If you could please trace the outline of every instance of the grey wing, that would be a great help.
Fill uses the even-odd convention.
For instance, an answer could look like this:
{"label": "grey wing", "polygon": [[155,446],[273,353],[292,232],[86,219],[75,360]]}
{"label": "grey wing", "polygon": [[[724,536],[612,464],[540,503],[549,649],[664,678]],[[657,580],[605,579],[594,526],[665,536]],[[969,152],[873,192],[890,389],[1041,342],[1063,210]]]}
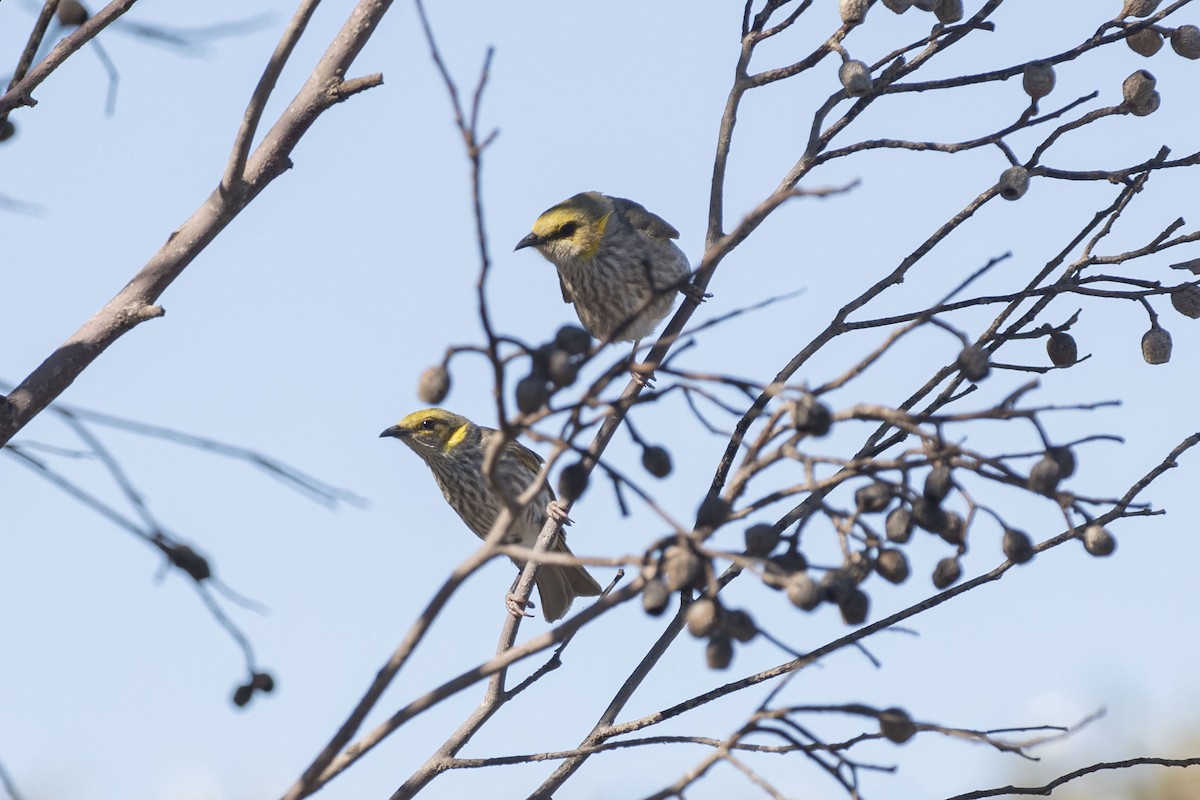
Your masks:
{"label": "grey wing", "polygon": [[612,197],[612,201],[616,210],[630,225],[643,234],[662,239],[674,239],[679,238],[679,232],[665,220],[649,211],[634,201],[622,198]]}
{"label": "grey wing", "polygon": [[556,270],[564,303],[570,304],[573,303],[573,299],[566,286],[561,273]]}

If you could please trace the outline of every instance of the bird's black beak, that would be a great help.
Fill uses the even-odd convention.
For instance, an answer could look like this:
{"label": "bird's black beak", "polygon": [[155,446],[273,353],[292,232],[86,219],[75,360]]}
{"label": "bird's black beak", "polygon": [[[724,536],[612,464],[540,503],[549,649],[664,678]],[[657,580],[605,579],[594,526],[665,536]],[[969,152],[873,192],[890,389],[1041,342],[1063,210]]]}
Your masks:
{"label": "bird's black beak", "polygon": [[380,438],[392,437],[393,438],[404,438],[408,432],[399,425],[395,425],[386,429],[379,434]]}
{"label": "bird's black beak", "polygon": [[533,233],[530,233],[520,240],[514,249],[514,251],[540,244],[545,240]]}

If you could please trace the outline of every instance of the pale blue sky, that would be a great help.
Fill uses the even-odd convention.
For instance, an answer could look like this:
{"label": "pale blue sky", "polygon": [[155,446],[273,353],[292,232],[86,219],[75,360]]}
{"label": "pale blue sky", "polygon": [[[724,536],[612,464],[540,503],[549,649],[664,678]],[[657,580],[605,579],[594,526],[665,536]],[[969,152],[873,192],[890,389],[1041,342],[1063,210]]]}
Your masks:
{"label": "pale blue sky", "polygon": [[[243,464],[122,433],[102,431],[165,524],[210,557],[223,581],[271,609],[266,616],[232,609],[280,688],[239,711],[227,699],[242,677],[240,655],[177,573],[160,577],[161,557],[14,464],[0,459],[5,515],[0,564],[0,756],[30,800],[246,800],[280,795],[340,723],[445,574],[475,546],[417,458],[377,433],[417,406],[415,379],[451,343],[476,342],[474,237],[466,160],[409,2],[398,2],[356,65],[356,74],[383,71],[386,84],[327,112],[294,151],[295,166],[249,207],[162,297],[166,315],[126,335],[75,382],[63,401],[255,448],[371,500],[368,508],[324,511]],[[484,167],[494,318],[502,330],[537,343],[572,318],[547,262],[513,246],[544,207],[585,188],[634,198],[675,225],[692,260],[701,253],[714,139],[737,53],[740,3],[710,2],[430,3],[446,61],[464,90],[472,85],[487,45],[497,47],[482,118],[501,131]],[[1109,716],[1054,753],[1053,772],[1102,759],[1173,753],[1173,733],[1194,723],[1196,647],[1193,624],[1197,453],[1145,495],[1170,514],[1116,525],[1117,556],[1093,560],[1071,543],[909,624],[920,635],[882,634],[868,644],[883,669],[848,651],[799,676],[783,694],[787,702],[903,705],[918,719],[975,728],[1074,722],[1103,705]],[[283,1],[139,4],[128,19],[184,26],[273,12],[268,29],[214,44],[208,57],[186,59],[114,30],[103,39],[121,74],[116,115],[104,116],[106,79],[93,52],[80,52],[37,91],[38,107],[14,113],[18,137],[0,146],[0,192],[43,207],[40,217],[0,214],[7,311],[0,318],[0,378],[18,381],[117,291],[218,182],[245,103],[292,7]],[[889,152],[835,164],[812,175],[808,189],[863,179],[854,194],[787,205],[721,267],[697,322],[792,289],[803,295],[705,333],[680,365],[767,381],[864,283],[875,280],[1008,166],[994,148],[955,157]],[[1121,433],[1129,444],[1087,444],[1073,485],[1099,497],[1119,493],[1193,430],[1200,326],[1158,303],[1176,348],[1169,366],[1144,365],[1137,344],[1148,322],[1137,304],[1055,302],[1055,322],[1084,307],[1075,335],[1092,360],[1045,378],[1040,403],[1124,400],[1123,408],[1046,418],[1052,438]],[[1117,190],[1109,185],[1035,183],[1021,203],[992,203],[868,314],[922,307],[993,256],[1014,254],[982,284],[998,291],[1048,258]],[[631,604],[588,629],[567,651],[564,667],[495,718],[463,756],[510,754],[574,746],[662,626]],[[1157,74],[1164,105],[1152,118],[1115,118],[1055,146],[1045,163],[1070,168],[1114,167],[1148,158],[1164,143],[1181,155],[1200,148],[1190,99],[1198,67],[1166,50],[1147,62],[1122,46],[1064,67],[1046,108],[1098,89],[1101,104],[1117,102],[1123,76],[1143,66]],[[741,111],[729,173],[728,225],[765,196],[799,154],[814,109],[837,87],[832,59],[805,77],[751,93]],[[466,586],[370,720],[376,722],[440,680],[491,655],[512,567],[497,561]],[[883,135],[945,141],[984,134],[1017,117],[1026,98],[1013,81],[976,90],[882,98],[848,132],[846,142]],[[999,27],[932,66],[926,78],[1008,65],[1074,45],[1121,4],[1068,1],[1054,5],[1011,3],[995,18]],[[858,758],[901,766],[897,776],[866,775],[867,797],[935,798],[1008,781],[1018,762],[974,745],[923,736],[904,747],[864,746]],[[468,691],[390,739],[322,792],[324,799],[387,797],[478,702]],[[725,439],[700,433],[677,399],[636,416],[640,432],[672,449],[677,469],[667,481],[648,484],[677,518],[689,518],[708,483]],[[589,762],[561,798],[638,797],[674,780],[705,752],[678,746],[613,753]],[[679,640],[622,718],[635,717],[785,659],[763,640],[741,649],[727,674],[706,671],[700,642]],[[829,398],[834,406],[899,401],[958,349],[952,337],[934,332],[909,342],[871,374]],[[664,529],[646,513],[625,521],[599,482],[573,513],[572,548],[585,555],[635,554]],[[814,648],[845,631],[832,608],[807,616],[745,578],[727,596],[796,649]],[[1119,223],[1110,249],[1139,245],[1178,216],[1197,221],[1195,177],[1159,175]],[[422,797],[524,797],[553,767],[544,765],[444,775]],[[846,46],[866,62],[927,33],[930,17],[877,9]],[[899,589],[872,580],[873,620],[928,595],[932,565],[948,551],[926,536],[909,549],[916,577]],[[284,107],[352,4],[322,5],[267,113]],[[648,732],[728,736],[766,692],[760,688]],[[494,425],[489,372],[477,356],[457,360],[448,408]],[[791,62],[836,28],[836,2],[819,0],[802,28],[763,48],[758,68]],[[762,766],[784,791],[807,798],[841,797],[830,780],[791,757]],[[820,384],[879,339],[873,333],[836,342],[798,377]],[[25,4],[0,4],[0,50],[11,63],[34,15]],[[1060,532],[1061,519],[1048,502],[1019,501],[1013,516],[1039,540]],[[999,532],[982,520],[964,564],[967,577],[999,564]],[[722,767],[689,798],[748,796],[745,779]],[[1031,430],[971,429],[971,444],[1032,449]],[[62,424],[43,414],[19,439],[79,448]],[[62,460],[61,469],[115,500],[98,462]],[[1178,282],[1168,264],[1200,255],[1195,249],[1139,262],[1139,277]],[[981,386],[979,404],[1007,395],[1025,376],[1002,371]],[[640,475],[637,452],[622,433],[609,453],[615,465]],[[1005,347],[1003,361],[1045,362],[1041,343]],[[832,717],[812,721],[830,740],[857,729]],[[975,335],[988,318],[966,314],[951,321]],[[1009,142],[1023,158],[1037,140],[1025,134]],[[719,545],[736,546],[741,525],[722,532]]]}

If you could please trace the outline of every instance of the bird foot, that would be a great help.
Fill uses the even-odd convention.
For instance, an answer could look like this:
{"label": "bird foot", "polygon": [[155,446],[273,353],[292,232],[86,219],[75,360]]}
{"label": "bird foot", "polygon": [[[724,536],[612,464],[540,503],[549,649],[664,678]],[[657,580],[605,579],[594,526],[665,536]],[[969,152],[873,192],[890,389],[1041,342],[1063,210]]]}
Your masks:
{"label": "bird foot", "polygon": [[713,296],[711,293],[707,293],[692,283],[688,283],[681,287],[679,291],[687,297],[698,304]]}
{"label": "bird foot", "polygon": [[564,526],[573,524],[564,505],[557,500],[552,500],[547,505],[546,511],[548,516],[557,524]]}
{"label": "bird foot", "polygon": [[527,617],[532,617],[533,615],[529,613],[527,609],[536,607],[534,603],[528,600],[520,601],[514,593],[510,592],[505,595],[505,604],[507,609],[511,615],[518,618]]}
{"label": "bird foot", "polygon": [[644,388],[653,389],[655,377],[653,371],[649,369],[644,363],[634,363],[630,365],[630,375],[634,381]]}

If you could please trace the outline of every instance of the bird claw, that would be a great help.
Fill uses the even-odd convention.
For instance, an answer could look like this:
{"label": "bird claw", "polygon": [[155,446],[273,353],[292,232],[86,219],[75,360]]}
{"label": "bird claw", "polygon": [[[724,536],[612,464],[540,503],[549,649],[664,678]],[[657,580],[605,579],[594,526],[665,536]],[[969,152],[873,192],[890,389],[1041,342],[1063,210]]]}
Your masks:
{"label": "bird claw", "polygon": [[518,618],[527,617],[532,617],[533,615],[528,613],[527,609],[536,607],[534,603],[528,600],[521,601],[514,593],[510,592],[505,595],[505,604],[508,611],[511,615]]}
{"label": "bird claw", "polygon": [[549,518],[557,524],[564,526],[573,524],[573,521],[568,517],[568,512],[563,504],[557,500],[552,500],[547,505],[546,511]]}
{"label": "bird claw", "polygon": [[694,284],[689,283],[681,287],[679,291],[687,297],[698,304],[713,296],[711,293],[706,293]]}
{"label": "bird claw", "polygon": [[633,380],[644,388],[651,389],[655,388],[653,382],[655,378],[653,372],[646,369],[644,363],[636,363],[630,365],[630,373]]}

